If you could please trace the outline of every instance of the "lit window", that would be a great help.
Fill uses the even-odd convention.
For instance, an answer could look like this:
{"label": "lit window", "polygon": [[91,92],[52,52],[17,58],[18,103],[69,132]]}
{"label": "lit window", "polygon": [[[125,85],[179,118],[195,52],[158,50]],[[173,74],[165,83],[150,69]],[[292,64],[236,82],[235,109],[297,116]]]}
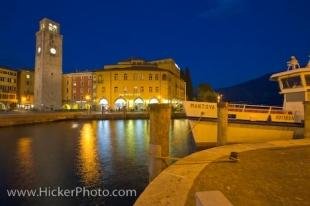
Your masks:
{"label": "lit window", "polygon": [[57,26],[52,24],[53,23],[49,23],[49,26],[48,27],[50,31],[56,32],[57,30]]}
{"label": "lit window", "polygon": [[42,31],[45,27],[45,24],[41,24],[41,29]]}
{"label": "lit window", "polygon": [[26,76],[27,79],[30,79],[30,75],[28,73]]}

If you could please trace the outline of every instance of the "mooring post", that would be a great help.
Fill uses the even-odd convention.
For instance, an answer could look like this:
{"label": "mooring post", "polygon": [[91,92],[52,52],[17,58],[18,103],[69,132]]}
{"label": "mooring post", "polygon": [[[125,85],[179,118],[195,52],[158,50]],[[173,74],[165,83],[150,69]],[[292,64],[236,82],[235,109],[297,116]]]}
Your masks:
{"label": "mooring post", "polygon": [[304,104],[304,138],[310,138],[310,101],[305,101]]}
{"label": "mooring post", "polygon": [[150,104],[150,131],[149,154],[149,181],[151,182],[161,171],[167,167],[166,161],[161,157],[169,157],[169,131],[171,116],[171,106],[168,104]]}
{"label": "mooring post", "polygon": [[227,140],[228,119],[228,103],[226,102],[219,102],[217,105],[217,112],[218,116],[217,127],[217,146],[221,146],[226,144]]}

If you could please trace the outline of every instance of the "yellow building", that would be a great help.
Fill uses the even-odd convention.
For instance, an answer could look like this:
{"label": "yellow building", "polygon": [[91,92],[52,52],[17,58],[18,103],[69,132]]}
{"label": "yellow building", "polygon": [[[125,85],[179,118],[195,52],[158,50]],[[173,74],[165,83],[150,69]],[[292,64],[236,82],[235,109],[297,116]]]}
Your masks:
{"label": "yellow building", "polygon": [[128,110],[145,110],[148,104],[157,103],[170,103],[176,106],[184,100],[185,96],[185,83],[180,76],[180,69],[173,59],[165,59],[153,61],[146,61],[142,59],[128,59],[130,60],[121,61],[114,65],[108,65],[104,66],[104,69],[95,71],[93,75],[93,104],[102,109],[110,109],[119,110],[125,106]]}
{"label": "yellow building", "polygon": [[17,72],[13,70],[6,67],[0,67],[0,110],[3,110],[13,108],[16,106],[17,100]]}
{"label": "yellow building", "polygon": [[25,70],[23,69],[18,71],[17,86],[17,99],[18,103],[17,107],[20,109],[29,109],[33,108],[34,100],[34,71],[32,70]]}

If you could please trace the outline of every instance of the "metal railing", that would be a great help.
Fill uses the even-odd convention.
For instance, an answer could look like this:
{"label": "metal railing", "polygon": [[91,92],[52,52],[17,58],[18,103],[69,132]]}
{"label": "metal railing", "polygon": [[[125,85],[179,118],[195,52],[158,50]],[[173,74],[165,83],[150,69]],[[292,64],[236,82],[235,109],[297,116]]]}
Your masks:
{"label": "metal railing", "polygon": [[228,105],[228,109],[229,111],[242,112],[249,112],[260,113],[277,114],[291,114],[291,112],[283,110],[283,107],[275,106],[257,105],[239,104],[230,104]]}

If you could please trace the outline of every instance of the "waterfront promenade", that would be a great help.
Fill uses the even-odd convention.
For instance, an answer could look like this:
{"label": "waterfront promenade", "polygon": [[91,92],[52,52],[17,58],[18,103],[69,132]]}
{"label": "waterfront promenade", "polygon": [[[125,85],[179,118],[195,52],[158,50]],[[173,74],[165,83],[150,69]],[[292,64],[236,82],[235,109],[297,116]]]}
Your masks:
{"label": "waterfront promenade", "polygon": [[[276,141],[252,144],[237,144],[218,147],[197,152],[178,161],[166,169],[156,178],[152,181],[136,201],[135,206],[151,205],[169,205],[182,206],[186,205],[195,206],[195,193],[201,191],[220,190],[233,205],[309,205],[310,202],[309,180],[310,169],[309,165],[310,159],[310,138],[305,139]],[[240,153],[240,161],[235,162],[229,161],[229,156],[232,151]]]}
{"label": "waterfront promenade", "polygon": [[[149,119],[149,112],[110,112],[106,113],[96,112],[84,111],[70,112],[65,112],[4,112],[0,113],[0,127],[6,126],[10,126],[30,124],[39,123],[59,121],[68,120],[109,120],[130,119]],[[176,119],[185,118],[185,114],[180,112],[172,114],[172,118]]]}

